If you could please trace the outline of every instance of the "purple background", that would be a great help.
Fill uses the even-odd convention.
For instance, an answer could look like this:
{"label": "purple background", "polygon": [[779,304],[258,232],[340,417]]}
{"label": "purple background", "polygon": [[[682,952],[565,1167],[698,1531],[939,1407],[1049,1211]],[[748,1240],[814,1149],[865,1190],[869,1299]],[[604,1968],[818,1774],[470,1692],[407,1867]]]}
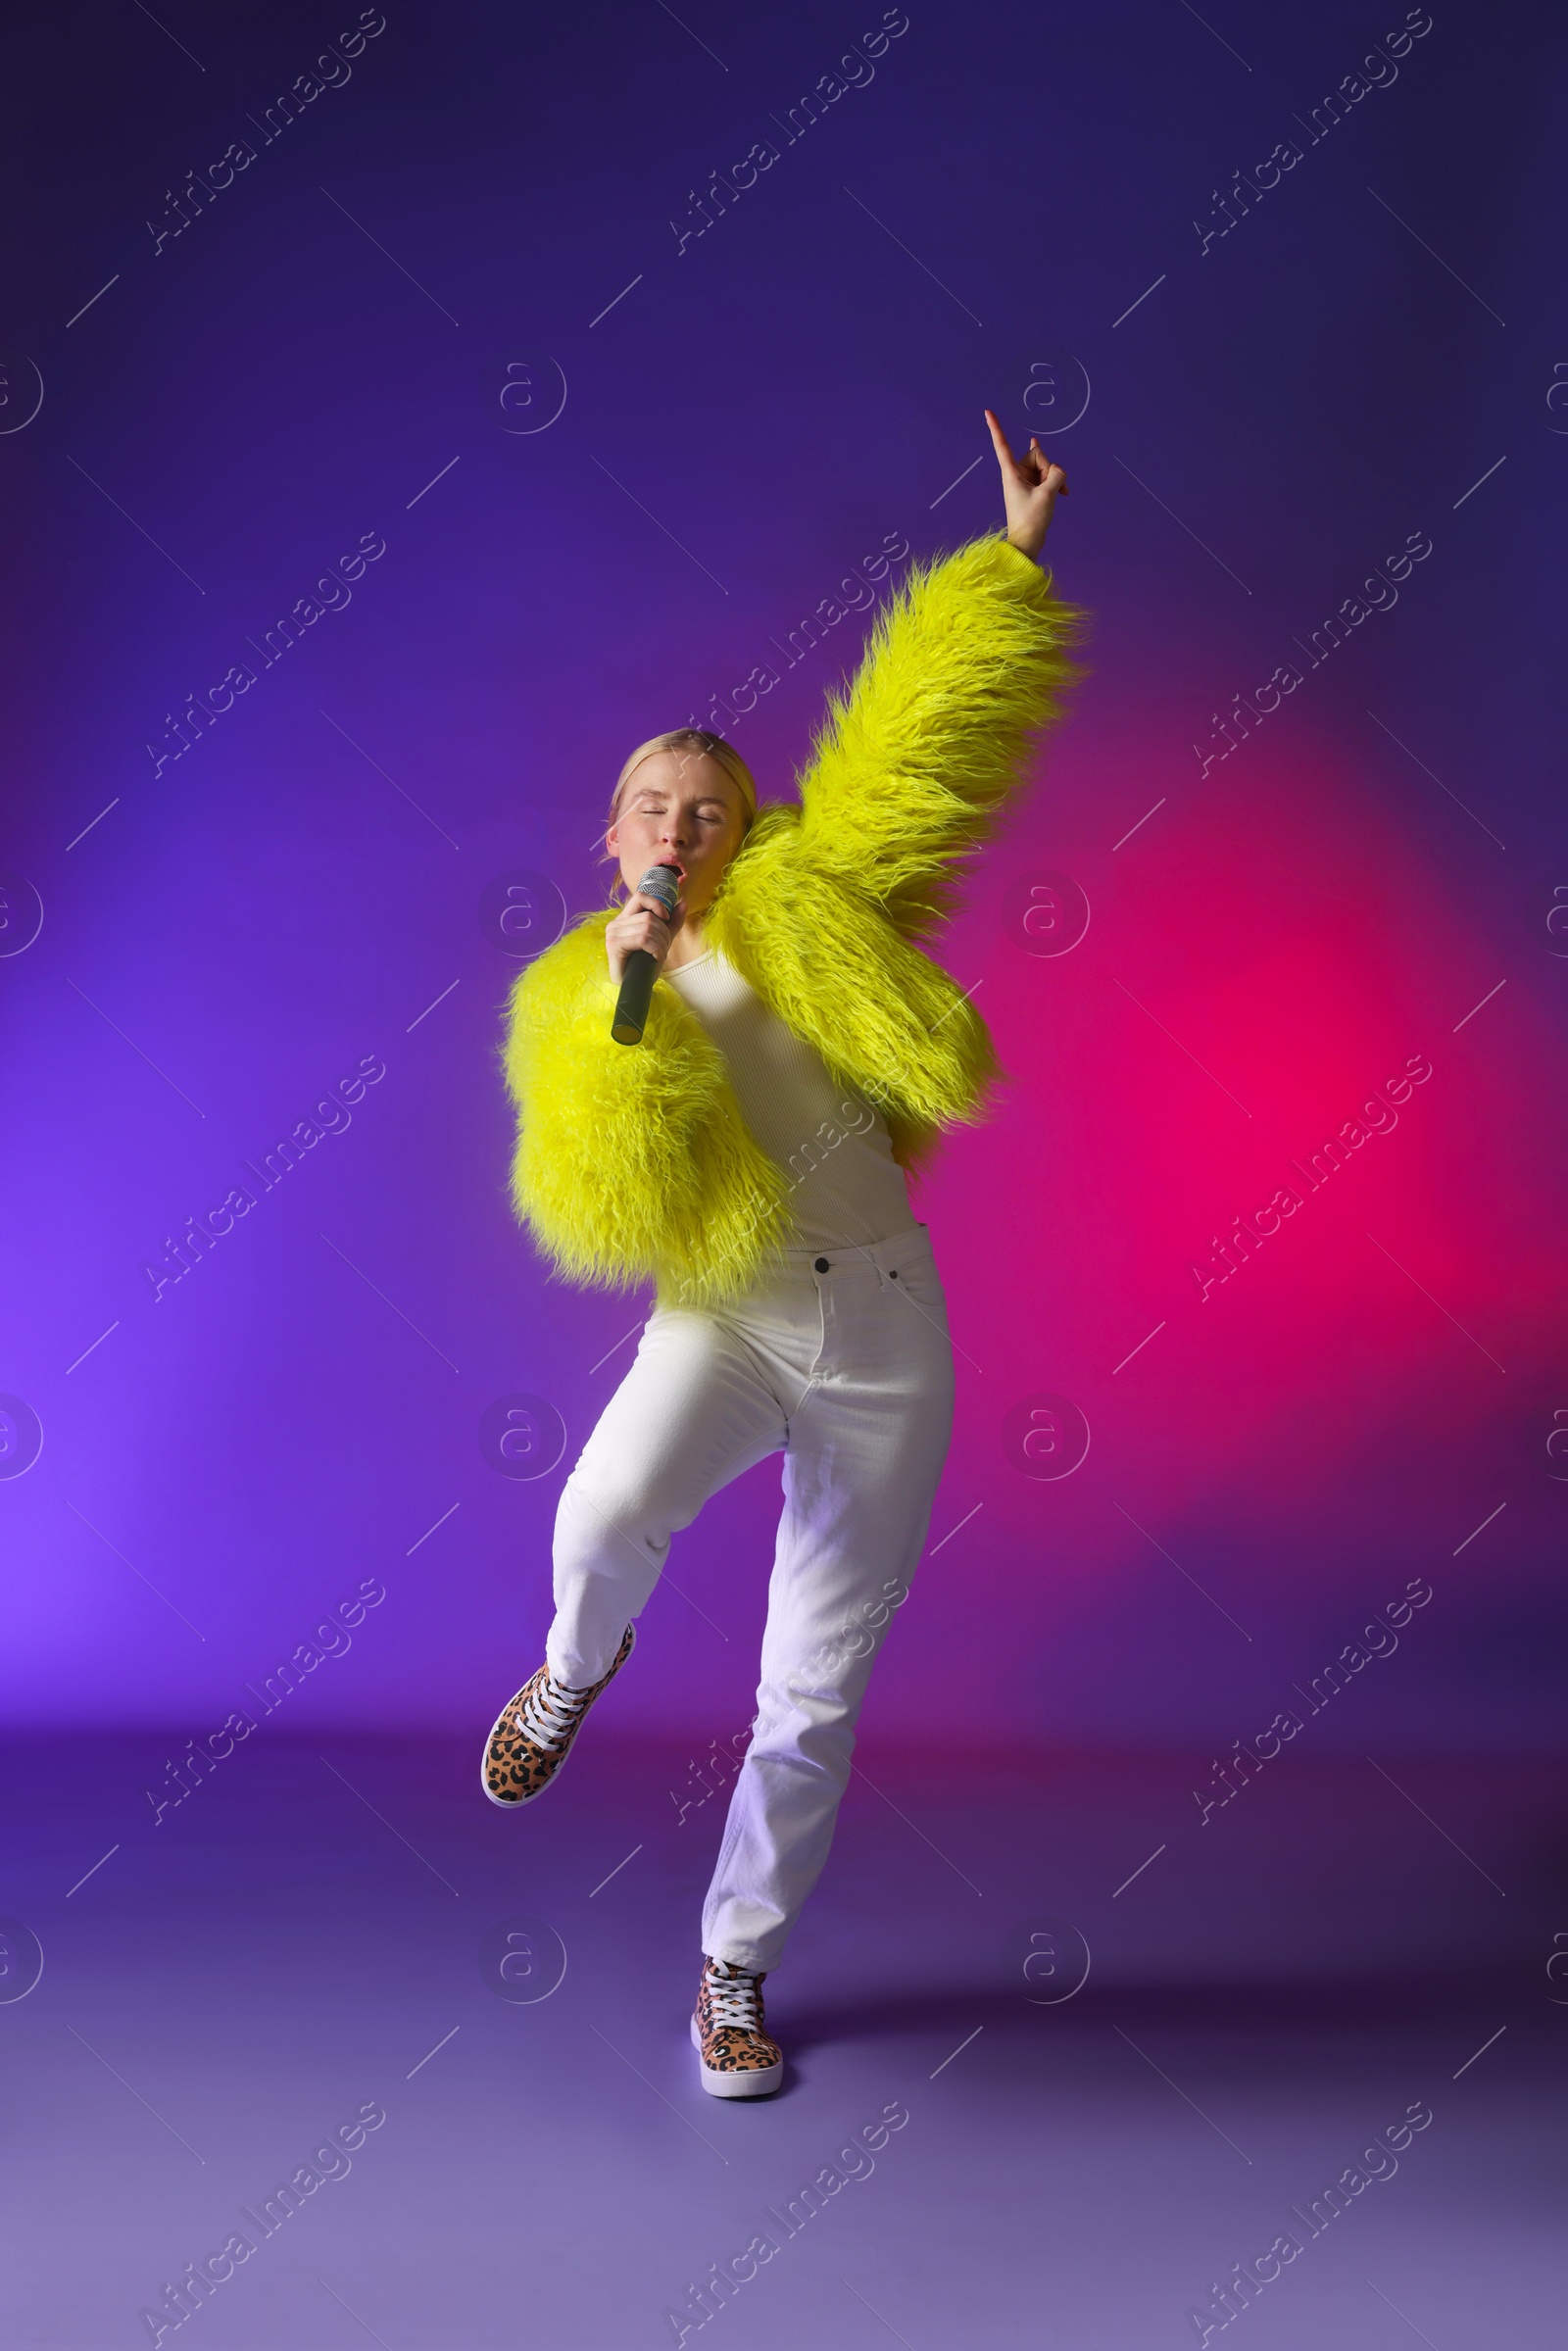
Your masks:
{"label": "purple background", "polygon": [[[1436,2117],[1397,2179],[1339,2223],[1244,2321],[1254,2351],[1544,2349],[1559,2332],[1539,2084],[1561,2040],[1563,35],[1555,11],[1439,5],[1390,85],[1314,137],[1313,110],[1404,13],[915,6],[873,75],[791,141],[778,120],[880,15],[393,6],[351,75],[270,139],[258,120],[356,11],[94,8],[36,15],[8,47],[1,1687],[20,1797],[0,1904],[41,1940],[37,1994],[12,2004],[24,1943],[0,1918],[12,2215],[8,2335],[73,2350],[150,2339],[135,2314],[309,2152],[318,2134],[378,2097],[389,2115],[342,2181],[198,2319],[209,2344],[551,2350],[669,2341],[661,2313],[895,2094],[911,2118],[878,2175],[718,2320],[734,2351],[1150,2351],[1195,2337],[1182,2314],[1415,2097]],[[536,1663],[556,1496],[648,1303],[548,1284],[507,1200],[512,1138],[497,1057],[517,941],[497,935],[497,895],[520,874],[573,914],[603,902],[596,842],[611,782],[629,746],[709,714],[761,663],[778,684],[729,727],[768,796],[803,760],[826,690],[855,667],[861,612],[786,669],[779,644],[871,554],[901,533],[918,557],[1002,519],[983,407],[1043,428],[1072,488],[1048,554],[1093,617],[1091,676],[943,947],[1014,1077],[995,1121],[953,1140],[920,1200],[959,1346],[958,1423],[925,1565],[879,1664],[837,1849],[769,1998],[791,2066],[786,2096],[737,2113],[701,2094],[685,2036],[700,1905],[722,1812],[711,1745],[750,1716],[777,1466],[722,1494],[682,1540],[555,1808],[503,1823],[475,1786],[496,1707]],[[1250,1739],[1413,1578],[1433,1596],[1286,1752],[1205,1823],[1211,1757]],[[1200,1296],[1214,1244],[1415,1054],[1432,1068],[1401,1108],[1247,1264]],[[367,1581],[386,1595],[260,1731],[157,1819],[144,1793]],[[368,1055],[384,1070],[331,1134],[157,1298],[145,1270]],[[504,1917],[537,1916],[571,1964],[558,1997],[508,2006],[474,1964]],[[1044,1916],[1094,1954],[1082,1995],[1024,2004],[1019,1935]],[[1008,1439],[1042,1396],[1064,1398],[1091,1433],[1072,1474],[1041,1479]],[[254,646],[365,533],[386,549],[324,614],[267,664]],[[504,1476],[480,1435],[510,1398],[543,1398],[537,1477]],[[1305,649],[1410,533],[1432,552],[1315,662]],[[779,159],[682,251],[693,192],[767,137]],[[1018,935],[1018,906],[1050,875],[1088,929],[1054,955]],[[174,759],[166,730],[190,696],[249,661],[257,682]],[[256,160],[156,248],[187,173],[250,139]],[[1295,138],[1301,158],[1225,235],[1215,192]],[[1223,759],[1218,717],[1295,661],[1302,682]]]}
{"label": "purple background", "polygon": [[[1353,10],[1210,29],[1187,12],[1130,8],[1078,20],[925,16],[684,251],[670,223],[840,55],[853,21],[816,9],[684,31],[667,17],[402,13],[270,144],[260,113],[317,55],[329,20],[277,10],[226,17],[182,50],[139,16],[33,27],[10,333],[44,380],[42,412],[0,449],[11,513],[17,794],[3,858],[42,895],[43,932],[8,964],[6,1385],[41,1417],[44,1453],[1,1497],[14,1523],[4,1673],[14,1715],[70,1720],[86,1678],[124,1718],[194,1725],[221,1715],[368,1574],[390,1592],[359,1647],[299,1694],[320,1718],[476,1725],[540,1646],[553,1497],[625,1356],[608,1355],[646,1303],[548,1286],[505,1200],[510,1128],[496,1059],[510,962],[480,903],[516,871],[539,873],[574,913],[602,901],[594,832],[625,748],[738,685],[891,532],[924,556],[1001,521],[983,404],[1021,441],[1038,415],[1073,482],[1049,543],[1060,586],[1094,612],[1093,673],[1013,832],[989,855],[943,952],[988,1012],[1017,1085],[993,1127],[956,1140],[921,1199],[949,1283],[964,1389],[934,1537],[969,1515],[889,1649],[873,1719],[914,1731],[937,1659],[997,1676],[986,1721],[1003,1739],[1220,1737],[1421,1571],[1439,1597],[1379,1700],[1403,1737],[1488,1746],[1552,1739],[1548,1580],[1568,1494],[1546,1450],[1560,1398],[1560,947],[1546,926],[1563,863],[1551,616],[1568,407],[1554,407],[1550,165],[1538,127],[1562,58],[1548,11],[1446,15],[1315,145],[1302,119],[1368,46]],[[678,1544],[678,1581],[709,1620],[663,1592],[627,1704],[649,1723],[744,1719],[777,1469],[760,1469]],[[1188,1262],[1413,1052],[1437,1073],[1405,1114],[1260,1263],[1200,1304]],[[157,1303],[142,1269],[368,1053],[386,1065],[355,1112]],[[1414,531],[1434,552],[1230,760],[1202,773],[1197,744]],[[852,612],[732,730],[769,792],[783,792],[865,623]],[[1003,1446],[1008,1409],[1038,1392],[1068,1396],[1095,1438],[1071,1481],[1025,1479]],[[566,1458],[533,1483],[498,1476],[476,1438],[488,1405],[541,1394],[564,1422]],[[1009,893],[1064,871],[1094,909],[1082,946],[1042,960],[1007,936]],[[367,532],[387,551],[270,668],[248,651]],[[170,190],[249,136],[257,158],[155,252]],[[1302,159],[1222,238],[1212,190],[1295,136]],[[258,681],[176,760],[165,716],[249,660]],[[1252,1637],[1247,1650],[1160,1548]]]}

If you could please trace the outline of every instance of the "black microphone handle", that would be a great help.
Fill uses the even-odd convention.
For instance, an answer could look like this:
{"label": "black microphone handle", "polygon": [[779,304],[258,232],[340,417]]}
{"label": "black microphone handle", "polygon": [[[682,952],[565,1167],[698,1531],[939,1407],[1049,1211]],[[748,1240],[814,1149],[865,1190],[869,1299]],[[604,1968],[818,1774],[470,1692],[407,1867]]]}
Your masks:
{"label": "black microphone handle", "polygon": [[659,967],[656,957],[645,950],[631,950],[626,956],[612,1031],[613,1040],[623,1045],[635,1045],[641,1041],[650,1009],[653,986]]}

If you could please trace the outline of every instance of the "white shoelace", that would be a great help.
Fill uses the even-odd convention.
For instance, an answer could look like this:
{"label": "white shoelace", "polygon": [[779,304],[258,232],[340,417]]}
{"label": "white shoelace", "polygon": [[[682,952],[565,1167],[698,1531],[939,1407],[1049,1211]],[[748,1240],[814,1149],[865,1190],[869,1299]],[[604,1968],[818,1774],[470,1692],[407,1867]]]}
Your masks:
{"label": "white shoelace", "polygon": [[735,1977],[722,1977],[710,1968],[707,1978],[711,2018],[714,2026],[753,2032],[761,2031],[759,2019],[759,1986],[756,1977],[745,1973]]}
{"label": "white shoelace", "polygon": [[556,1683],[547,1671],[520,1710],[520,1729],[533,1744],[549,1749],[560,1743],[570,1731],[582,1712],[586,1693],[570,1690]]}

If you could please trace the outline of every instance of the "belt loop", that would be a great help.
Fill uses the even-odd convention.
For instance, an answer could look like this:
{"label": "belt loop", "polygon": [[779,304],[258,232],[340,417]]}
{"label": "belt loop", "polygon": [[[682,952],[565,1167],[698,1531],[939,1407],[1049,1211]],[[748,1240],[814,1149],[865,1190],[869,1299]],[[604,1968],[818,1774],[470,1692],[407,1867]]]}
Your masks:
{"label": "belt loop", "polygon": [[886,1244],[878,1243],[871,1245],[869,1251],[878,1273],[880,1289],[885,1292],[890,1289],[891,1285],[888,1271],[883,1261],[883,1250]]}

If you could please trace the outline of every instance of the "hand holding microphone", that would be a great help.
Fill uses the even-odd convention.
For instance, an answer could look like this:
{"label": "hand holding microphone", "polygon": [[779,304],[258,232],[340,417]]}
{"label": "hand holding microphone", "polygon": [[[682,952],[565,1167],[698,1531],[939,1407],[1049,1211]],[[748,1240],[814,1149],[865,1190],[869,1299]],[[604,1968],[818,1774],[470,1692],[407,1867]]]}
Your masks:
{"label": "hand holding microphone", "polygon": [[675,859],[665,859],[648,869],[625,906],[606,929],[606,945],[612,976],[621,983],[612,1032],[615,1041],[629,1046],[641,1041],[650,1006],[653,985],[674,936],[684,922],[684,908],[679,902],[684,873]]}

